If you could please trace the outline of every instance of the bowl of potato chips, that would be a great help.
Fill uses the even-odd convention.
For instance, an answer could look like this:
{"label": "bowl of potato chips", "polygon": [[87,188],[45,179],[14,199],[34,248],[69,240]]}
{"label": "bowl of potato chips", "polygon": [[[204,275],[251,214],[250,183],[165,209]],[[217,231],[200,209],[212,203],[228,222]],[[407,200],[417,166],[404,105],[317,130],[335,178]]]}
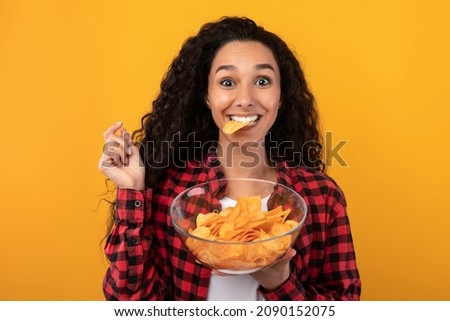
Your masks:
{"label": "bowl of potato chips", "polygon": [[220,272],[230,274],[241,274],[252,273],[273,264],[282,257],[298,238],[307,213],[306,203],[298,193],[283,184],[265,180],[240,178],[214,180],[193,186],[185,190],[176,197],[170,207],[170,214],[173,225],[185,246],[198,262]]}

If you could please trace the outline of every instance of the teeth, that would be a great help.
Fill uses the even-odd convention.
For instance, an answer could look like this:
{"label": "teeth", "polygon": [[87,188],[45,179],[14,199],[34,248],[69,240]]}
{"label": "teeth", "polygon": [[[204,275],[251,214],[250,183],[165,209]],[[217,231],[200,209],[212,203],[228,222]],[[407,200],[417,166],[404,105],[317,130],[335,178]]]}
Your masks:
{"label": "teeth", "polygon": [[247,123],[253,122],[257,120],[258,119],[258,115],[255,115],[253,116],[242,117],[238,116],[230,116],[230,119],[238,122]]}

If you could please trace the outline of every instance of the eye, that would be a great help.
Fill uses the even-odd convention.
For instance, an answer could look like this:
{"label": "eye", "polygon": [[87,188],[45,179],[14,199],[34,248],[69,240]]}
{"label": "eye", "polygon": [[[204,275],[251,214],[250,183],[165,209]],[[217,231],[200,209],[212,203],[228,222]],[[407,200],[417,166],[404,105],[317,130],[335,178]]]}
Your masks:
{"label": "eye", "polygon": [[267,86],[271,84],[271,80],[269,78],[265,77],[260,77],[256,80],[255,84],[259,86]]}
{"label": "eye", "polygon": [[224,87],[231,87],[235,84],[234,83],[232,80],[228,79],[224,79],[220,81],[220,85]]}

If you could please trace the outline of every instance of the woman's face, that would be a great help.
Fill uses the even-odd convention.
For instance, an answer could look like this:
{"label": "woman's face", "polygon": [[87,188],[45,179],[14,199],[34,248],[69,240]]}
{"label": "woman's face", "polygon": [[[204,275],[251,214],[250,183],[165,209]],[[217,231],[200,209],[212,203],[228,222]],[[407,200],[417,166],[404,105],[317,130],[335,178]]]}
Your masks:
{"label": "woman's face", "polygon": [[[217,53],[212,63],[208,79],[208,90],[207,103],[211,111],[214,120],[219,129],[219,141],[228,140],[262,142],[265,136],[275,121],[281,102],[280,74],[278,65],[270,49],[259,42],[246,42],[234,41],[223,46]],[[255,125],[245,127],[232,134],[224,134],[222,130],[225,123],[230,120],[244,121],[255,120]]]}

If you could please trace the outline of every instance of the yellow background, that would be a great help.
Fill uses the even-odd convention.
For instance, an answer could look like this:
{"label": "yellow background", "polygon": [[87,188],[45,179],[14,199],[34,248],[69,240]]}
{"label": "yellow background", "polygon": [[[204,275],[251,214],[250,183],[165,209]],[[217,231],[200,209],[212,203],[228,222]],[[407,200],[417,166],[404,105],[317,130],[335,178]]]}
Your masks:
{"label": "yellow background", "polygon": [[349,166],[341,166],[335,162],[329,171],[346,193],[363,287],[363,300],[450,300],[449,173],[450,68],[449,23],[450,5],[448,1],[351,1],[347,0],[251,1],[67,1],[4,1],[0,2],[0,126],[1,130],[0,161],[0,300],[103,300],[101,281],[107,265],[100,245],[105,229],[107,208],[100,195],[105,192],[104,178],[96,168],[102,145],[102,131],[118,120],[123,120],[129,130],[135,130],[157,92],[162,75],[186,38],[195,33],[203,23],[227,15],[246,15],[283,37],[298,54],[317,99],[325,130],[333,133],[333,145],[345,140],[349,142],[339,151]]}

